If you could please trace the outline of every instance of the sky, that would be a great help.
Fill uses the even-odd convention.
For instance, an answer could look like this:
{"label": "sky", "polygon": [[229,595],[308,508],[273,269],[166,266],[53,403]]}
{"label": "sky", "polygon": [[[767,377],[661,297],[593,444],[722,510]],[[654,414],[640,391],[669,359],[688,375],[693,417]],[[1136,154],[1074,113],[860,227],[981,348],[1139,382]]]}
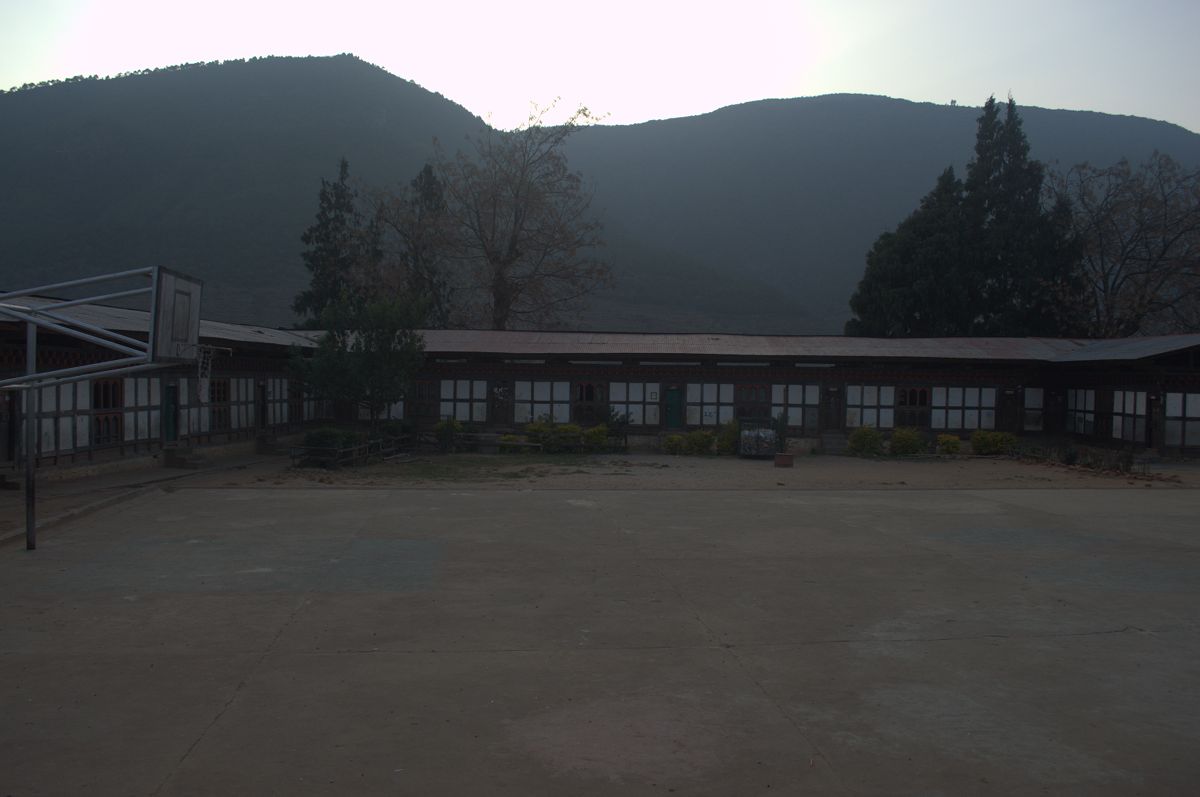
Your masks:
{"label": "sky", "polygon": [[501,129],[520,125],[533,108],[554,103],[560,116],[583,104],[610,125],[698,114],[745,101],[839,93],[877,94],[912,100],[979,106],[989,95],[1014,97],[1019,105],[1097,111],[1166,120],[1200,133],[1200,0],[1006,0],[795,0],[791,2],[559,0],[335,2],[228,0],[0,0],[0,88],[79,75],[105,75],[184,63],[279,55],[328,55],[349,52],[461,104]]}

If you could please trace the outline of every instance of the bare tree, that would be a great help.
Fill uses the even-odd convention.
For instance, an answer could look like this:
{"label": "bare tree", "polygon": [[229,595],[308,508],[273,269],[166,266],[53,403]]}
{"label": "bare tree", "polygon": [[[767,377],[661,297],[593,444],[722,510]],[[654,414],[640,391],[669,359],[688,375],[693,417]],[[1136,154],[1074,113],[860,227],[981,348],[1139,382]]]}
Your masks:
{"label": "bare tree", "polygon": [[472,140],[473,152],[446,157],[439,148],[438,169],[454,234],[454,254],[464,265],[473,289],[472,305],[475,316],[495,329],[560,323],[569,313],[578,309],[587,297],[609,283],[609,268],[592,253],[601,245],[601,224],[591,216],[591,195],[579,174],[570,170],[562,148],[569,135],[593,117],[582,107],[564,125],[543,125],[544,111],[533,113],[525,125],[509,133],[487,129]]}
{"label": "bare tree", "polygon": [[1125,160],[1103,170],[1083,163],[1052,179],[1051,190],[1056,198],[1070,203],[1072,232],[1079,252],[1080,295],[1068,298],[1066,310],[1082,334],[1095,337],[1117,337],[1173,331],[1200,331],[1200,170],[1187,171],[1167,155],[1155,152],[1148,161],[1135,169]]}

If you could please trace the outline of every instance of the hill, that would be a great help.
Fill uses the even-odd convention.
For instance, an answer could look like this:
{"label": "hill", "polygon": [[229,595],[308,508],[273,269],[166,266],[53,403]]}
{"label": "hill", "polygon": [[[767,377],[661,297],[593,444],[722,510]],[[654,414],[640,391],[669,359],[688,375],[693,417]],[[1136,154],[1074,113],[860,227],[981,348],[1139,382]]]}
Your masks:
{"label": "hill", "polygon": [[[354,174],[377,186],[409,180],[429,156],[435,136],[450,149],[484,124],[461,106],[349,55],[330,58],[273,58],[163,70],[105,80],[74,81],[0,95],[0,200],[0,254],[5,284],[22,285],[159,262],[206,278],[206,315],[217,319],[289,324],[291,298],[306,283],[298,237],[314,216],[319,178],[333,176],[339,156],[348,157]],[[571,161],[595,186],[617,284],[580,322],[585,327],[814,333],[839,331],[867,249],[878,234],[905,218],[948,163],[962,169],[972,150],[977,108],[938,106],[870,96],[837,95],[741,104],[698,117],[583,129],[569,143]],[[1034,157],[1067,165],[1083,160],[1106,164],[1125,156],[1138,161],[1157,148],[1186,163],[1200,164],[1200,137],[1174,125],[1138,118],[1022,107]]]}

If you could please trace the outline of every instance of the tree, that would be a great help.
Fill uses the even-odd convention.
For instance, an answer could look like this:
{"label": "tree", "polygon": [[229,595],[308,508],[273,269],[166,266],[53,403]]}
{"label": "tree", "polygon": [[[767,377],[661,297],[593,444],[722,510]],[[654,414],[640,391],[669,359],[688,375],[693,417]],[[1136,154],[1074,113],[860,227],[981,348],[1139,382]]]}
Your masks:
{"label": "tree", "polygon": [[320,320],[326,330],[311,358],[296,361],[302,380],[322,398],[353,403],[368,410],[373,426],[383,410],[404,398],[423,359],[423,341],[416,329],[420,320],[419,310],[410,303],[397,298],[366,298],[346,296],[326,306]]}
{"label": "tree", "polygon": [[979,121],[974,159],[968,164],[963,196],[966,228],[968,279],[976,315],[968,334],[999,335],[1046,335],[1058,333],[1057,297],[1070,282],[1071,254],[1065,235],[1064,207],[1044,208],[1043,201],[1044,165],[1029,158],[1029,145],[1014,101],[1010,96],[1002,121],[994,97],[989,97]]}
{"label": "tree", "polygon": [[333,182],[322,180],[316,221],[303,235],[305,263],[311,273],[310,287],[298,295],[293,308],[307,316],[306,324],[326,330],[315,352],[307,359],[297,358],[297,368],[304,383],[323,398],[349,402],[368,409],[373,426],[382,410],[403,398],[423,358],[423,342],[417,330],[422,324],[426,302],[401,286],[389,286],[380,279],[383,261],[382,228],[378,214],[366,222],[358,207],[358,192],[349,184],[349,166],[344,157],[339,164],[339,178]]}
{"label": "tree", "polygon": [[1072,323],[1088,336],[1106,338],[1151,333],[1200,331],[1200,170],[1186,170],[1167,155],[1156,152],[1136,169],[1125,159],[1105,169],[1081,164],[1054,178],[1049,190],[1056,201],[1069,207],[1069,226],[1078,246],[1082,289],[1071,301],[1062,303]]}
{"label": "tree", "polygon": [[425,325],[434,328],[453,326],[460,320],[455,312],[456,282],[449,255],[451,232],[442,183],[430,164],[426,164],[409,185],[398,192],[380,191],[373,196],[374,214],[379,229],[384,238],[380,244],[383,250],[378,284],[422,298],[426,306]]}
{"label": "tree", "polygon": [[581,124],[592,118],[582,107],[564,125],[543,126],[541,113],[532,114],[526,125],[509,133],[487,129],[473,140],[473,154],[458,153],[451,158],[439,153],[438,166],[452,226],[455,255],[467,267],[474,311],[495,330],[517,325],[541,325],[559,322],[588,296],[609,283],[609,269],[590,253],[601,244],[601,224],[590,216],[591,194],[585,189],[580,174],[571,172],[562,149],[565,141]]}
{"label": "tree", "polygon": [[336,181],[321,180],[318,211],[314,223],[302,234],[301,239],[306,246],[301,258],[311,274],[310,286],[296,297],[292,308],[302,316],[304,325],[311,327],[319,326],[322,316],[327,308],[341,300],[350,287],[356,267],[360,265],[365,255],[362,217],[357,208],[357,192],[349,183],[349,164],[343,157],[339,163],[339,175]]}
{"label": "tree", "polygon": [[993,97],[989,98],[978,121],[975,155],[968,165],[966,180],[959,182],[948,168],[918,209],[894,231],[882,234],[868,254],[866,270],[851,301],[852,318],[846,325],[846,334],[889,336],[1022,335],[1057,334],[1058,326],[1057,299],[1071,286],[1072,264],[1064,205],[1042,206],[1043,166],[1028,157],[1029,148],[1012,98],[1003,119]]}
{"label": "tree", "polygon": [[963,187],[950,167],[939,178],[934,189],[922,199],[919,208],[897,227],[896,231],[882,234],[868,253],[866,272],[849,303],[855,316],[845,327],[848,335],[893,337],[954,335],[972,321],[962,315],[969,305],[964,291],[965,281],[953,277],[964,264]]}

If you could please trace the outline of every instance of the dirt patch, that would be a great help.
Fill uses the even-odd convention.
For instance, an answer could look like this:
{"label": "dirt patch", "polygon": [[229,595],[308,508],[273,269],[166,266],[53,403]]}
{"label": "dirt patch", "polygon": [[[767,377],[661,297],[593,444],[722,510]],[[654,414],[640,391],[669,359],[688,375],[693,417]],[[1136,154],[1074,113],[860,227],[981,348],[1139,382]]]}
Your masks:
{"label": "dirt patch", "polygon": [[817,455],[797,457],[793,468],[775,468],[772,461],[719,457],[695,457],[652,455],[532,455],[425,454],[402,461],[338,470],[291,468],[244,472],[237,481],[224,474],[210,486],[402,488],[554,489],[733,490],[788,489],[988,489],[1073,488],[1134,489],[1200,487],[1200,472],[1186,470],[1137,475],[1102,473],[1080,468],[999,458],[953,458],[900,461]]}

